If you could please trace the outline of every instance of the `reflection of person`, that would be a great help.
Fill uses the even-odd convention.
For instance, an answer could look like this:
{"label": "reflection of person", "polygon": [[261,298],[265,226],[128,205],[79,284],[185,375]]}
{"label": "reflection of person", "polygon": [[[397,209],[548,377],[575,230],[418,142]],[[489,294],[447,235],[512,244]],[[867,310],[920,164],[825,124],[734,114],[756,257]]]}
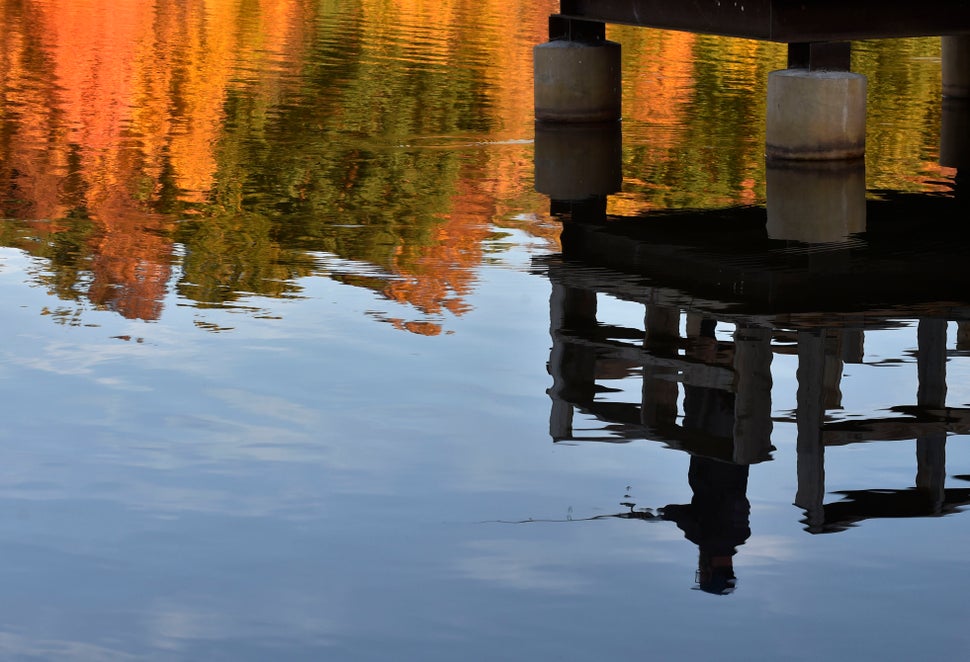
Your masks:
{"label": "reflection of person", "polygon": [[694,494],[690,504],[669,505],[661,510],[662,518],[676,523],[688,539],[699,546],[698,579],[701,590],[716,594],[728,594],[735,588],[736,578],[733,571],[733,557],[737,548],[750,537],[749,518],[750,507],[746,495],[748,467],[692,455],[689,470],[689,482]]}
{"label": "reflection of person", "polygon": [[[674,521],[684,532],[686,537],[699,546],[698,579],[701,590],[716,594],[731,593],[736,583],[732,559],[737,547],[743,544],[750,535],[749,520],[750,507],[746,495],[748,466],[734,464],[692,454],[688,476],[693,497],[690,504],[668,506],[661,511],[663,519]],[[684,427],[703,430],[709,434],[731,440],[734,426],[734,395],[728,391],[684,384]],[[715,320],[705,319],[701,324],[700,336],[693,343],[693,353],[702,359],[705,354],[712,356],[716,355]]]}

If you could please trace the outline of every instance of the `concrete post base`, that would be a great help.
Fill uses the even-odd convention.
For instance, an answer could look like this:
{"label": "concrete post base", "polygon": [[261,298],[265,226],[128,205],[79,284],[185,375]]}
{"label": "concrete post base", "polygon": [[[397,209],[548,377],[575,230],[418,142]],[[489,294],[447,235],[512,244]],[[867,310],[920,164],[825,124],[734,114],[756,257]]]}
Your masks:
{"label": "concrete post base", "polygon": [[605,122],[618,120],[621,116],[621,81],[620,44],[604,40],[589,42],[563,40],[549,41],[534,48],[534,65],[535,115],[537,120],[553,122]]}
{"label": "concrete post base", "polygon": [[810,243],[829,243],[846,241],[851,234],[866,231],[865,167],[862,161],[848,162],[769,162],[766,169],[767,229],[769,238]]}
{"label": "concrete post base", "polygon": [[553,124],[537,122],[535,138],[535,187],[538,192],[558,201],[580,201],[608,195],[619,191],[622,183],[621,125],[618,121],[605,124]]}
{"label": "concrete post base", "polygon": [[841,160],[862,158],[865,152],[866,108],[866,79],[864,75],[841,71],[812,71],[805,69],[789,69],[771,72],[768,81],[768,99],[766,137],[766,154],[769,159],[808,160]]}

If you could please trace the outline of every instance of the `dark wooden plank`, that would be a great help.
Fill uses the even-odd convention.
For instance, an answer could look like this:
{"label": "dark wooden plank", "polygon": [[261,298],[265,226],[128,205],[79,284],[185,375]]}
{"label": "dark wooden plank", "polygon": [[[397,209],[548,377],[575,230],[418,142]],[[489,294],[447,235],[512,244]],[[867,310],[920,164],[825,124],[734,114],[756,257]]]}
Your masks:
{"label": "dark wooden plank", "polygon": [[928,0],[922,3],[906,0],[581,0],[562,0],[560,14],[575,18],[606,22],[782,42],[844,41],[863,39],[970,34],[970,0]]}
{"label": "dark wooden plank", "polygon": [[970,2],[963,0],[931,0],[920,2],[909,0],[813,0],[809,2],[794,0],[772,0],[771,40],[784,42],[831,40],[848,40],[961,34],[970,32]]}
{"label": "dark wooden plank", "polygon": [[771,0],[752,0],[741,3],[730,0],[697,0],[693,1],[647,0],[562,0],[560,13],[567,16],[613,23],[731,36],[739,36],[760,39],[771,39]]}
{"label": "dark wooden plank", "polygon": [[900,406],[891,408],[894,411],[910,415],[905,418],[900,417],[844,420],[823,425],[823,438],[825,446],[835,446],[874,441],[896,441],[911,440],[932,435],[965,435],[970,433],[970,408],[953,408],[933,409],[918,407]]}

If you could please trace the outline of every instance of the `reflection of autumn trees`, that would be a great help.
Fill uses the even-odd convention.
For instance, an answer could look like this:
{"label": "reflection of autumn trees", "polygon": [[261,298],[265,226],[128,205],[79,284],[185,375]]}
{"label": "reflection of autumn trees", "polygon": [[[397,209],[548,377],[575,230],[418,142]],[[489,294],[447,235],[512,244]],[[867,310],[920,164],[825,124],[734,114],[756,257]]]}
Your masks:
{"label": "reflection of autumn trees", "polygon": [[[319,32],[305,61],[302,86],[288,91],[268,123],[246,94],[229,94],[227,128],[219,148],[219,168],[211,200],[229,213],[181,228],[178,237],[192,253],[195,231],[232,218],[232,210],[245,209],[272,220],[272,239],[285,248],[279,258],[291,267],[301,251],[323,251],[382,267],[386,279],[342,276],[345,281],[375,289],[391,299],[413,305],[425,315],[460,314],[483,255],[482,242],[510,208],[509,201],[521,202],[531,164],[516,150],[479,143],[502,136],[506,121],[516,127],[503,135],[522,138],[531,133],[531,90],[531,43],[542,38],[549,12],[522,4],[522,14],[530,20],[515,26],[522,44],[498,75],[489,56],[507,38],[512,25],[496,21],[483,27],[453,19],[455,13],[498,11],[504,3],[494,2],[483,10],[481,3],[426,3],[414,9],[407,3],[363,3],[362,13],[335,12],[319,23]],[[435,334],[441,329],[435,321],[398,321],[400,327]],[[214,280],[214,273],[200,274],[187,263],[186,280],[192,283]],[[416,16],[427,15],[423,39],[414,39]],[[530,192],[531,208],[542,209],[546,203]],[[210,259],[207,264],[218,270],[224,262]],[[223,288],[224,297],[234,296],[234,288]],[[487,81],[507,78],[509,86]],[[499,104],[505,115],[491,112]]]}
{"label": "reflection of autumn trees", "polygon": [[867,161],[880,167],[870,168],[869,187],[881,189],[922,190],[928,187],[926,174],[941,174],[942,170],[938,163],[938,134],[940,122],[940,97],[942,92],[940,73],[940,40],[917,40],[891,40],[883,42],[867,42],[855,45],[853,56],[853,68],[869,76],[867,131]]}
{"label": "reflection of autumn trees", "polygon": [[[541,38],[550,9],[517,2],[515,23],[508,23],[508,3],[265,0],[126,2],[121,12],[108,0],[58,0],[37,4],[0,0],[5,26],[2,79],[4,102],[21,93],[26,114],[3,117],[3,215],[29,221],[8,232],[8,242],[52,259],[60,296],[82,296],[133,317],[156,318],[169,274],[173,244],[184,245],[179,293],[204,303],[219,303],[246,293],[277,295],[294,289],[293,278],[314,272],[309,252],[327,251],[384,267],[387,278],[369,283],[391,298],[413,304],[426,313],[460,312],[482,252],[480,241],[505,207],[490,196],[521,201],[526,160],[499,149],[473,160],[461,145],[499,135],[506,121],[515,126],[507,135],[525,139],[531,112],[531,43]],[[45,245],[67,232],[72,239],[71,259],[57,261]],[[513,31],[523,47],[509,52],[499,48]],[[472,15],[490,19],[475,26]]]}
{"label": "reflection of autumn trees", "polygon": [[[641,29],[617,28],[613,36],[626,46],[624,77],[625,90],[635,90],[637,97],[625,101],[626,115],[643,126],[636,132],[643,138],[625,147],[625,171],[631,175],[626,194],[613,202],[618,213],[653,207],[714,207],[755,202],[764,195],[751,189],[763,180],[765,93],[768,72],[785,66],[784,46],[763,42]],[[656,60],[663,64],[645,68],[636,64]]]}
{"label": "reflection of autumn trees", "polygon": [[[297,4],[286,0],[262,0],[246,3],[240,0],[132,2],[119,3],[106,0],[52,0],[37,2],[0,1],[3,30],[0,104],[4,109],[0,168],[1,214],[29,222],[6,229],[10,244],[35,248],[34,252],[50,258],[55,275],[45,279],[61,297],[85,296],[95,304],[113,309],[128,317],[156,319],[171,270],[175,216],[167,212],[185,210],[191,202],[205,200],[215,166],[213,149],[223,126],[222,103],[236,63],[264,44],[242,44],[241,15],[263,17],[251,31],[268,42],[285,29]],[[58,258],[62,234],[74,248],[63,260]]]}
{"label": "reflection of autumn trees", "polygon": [[[418,319],[390,321],[417,333],[439,333],[441,315],[462,313],[495,225],[552,236],[550,228],[528,219],[545,212],[546,202],[531,189],[531,148],[512,143],[532,137],[531,45],[543,41],[556,0],[131,0],[0,0],[0,215],[7,218],[0,240],[50,261],[50,272],[40,276],[59,297],[88,300],[134,318],[155,319],[174,272],[180,296],[215,306],[248,293],[279,297],[298,291],[297,278],[321,272],[319,253],[374,265],[368,276],[338,276],[415,308]],[[610,27],[625,48],[626,191],[611,202],[617,212],[653,207],[738,204],[762,199],[764,93],[767,71],[783,65],[783,48],[771,44]],[[870,170],[879,186],[924,186],[909,177],[913,164],[931,170],[940,84],[920,68],[938,55],[938,41],[919,40],[865,44],[856,50],[856,68],[870,75],[870,160],[891,165]]]}

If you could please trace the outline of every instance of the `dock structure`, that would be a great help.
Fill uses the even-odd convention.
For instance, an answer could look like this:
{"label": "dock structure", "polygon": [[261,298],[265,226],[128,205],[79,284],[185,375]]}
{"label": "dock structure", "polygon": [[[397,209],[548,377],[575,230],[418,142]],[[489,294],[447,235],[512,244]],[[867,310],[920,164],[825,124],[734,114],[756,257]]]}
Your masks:
{"label": "dock structure", "polygon": [[[970,353],[970,280],[963,266],[970,242],[963,196],[900,195],[867,201],[865,188],[866,78],[849,70],[852,40],[942,35],[941,165],[962,169],[970,163],[970,0],[929,0],[920,4],[899,0],[561,0],[559,13],[549,17],[549,42],[535,47],[536,189],[551,198],[552,212],[563,220],[562,255],[538,259],[535,267],[551,279],[550,434],[556,442],[653,440],[690,454],[693,467],[731,466],[746,477],[749,466],[771,459],[773,425],[781,421],[796,425],[797,483],[793,502],[804,511],[806,530],[813,533],[836,532],[870,517],[941,516],[970,503],[970,488],[945,488],[946,436],[970,434],[970,408],[946,406],[947,322],[957,322],[956,353]],[[787,68],[769,73],[765,147],[767,206],[702,212],[651,212],[648,219],[607,216],[606,199],[621,187],[621,46],[606,39],[606,25],[612,23],[787,43]],[[889,404],[884,414],[834,419],[830,413],[843,408],[841,382],[845,365],[863,363],[866,332],[899,326],[901,318],[915,319],[917,388],[915,403]],[[914,440],[916,470],[912,489],[842,492],[842,500],[825,504],[825,455],[828,448],[864,442]],[[772,415],[772,360],[783,353],[797,357],[796,410],[789,416]],[[604,324],[596,317],[599,293],[644,305],[641,329]],[[631,402],[604,382],[626,377],[641,377],[643,386]],[[573,424],[577,412],[604,425]],[[732,326],[731,337],[714,335],[717,324]]]}
{"label": "dock structure", "polygon": [[[837,179],[839,190],[825,195],[846,196],[844,178],[853,179],[865,154],[866,116],[866,76],[850,71],[851,40],[943,36],[942,63],[943,92],[940,160],[943,166],[961,168],[970,163],[970,0],[929,0],[920,4],[907,0],[706,0],[683,2],[675,0],[561,0],[560,11],[549,18],[549,41],[535,47],[536,188],[556,200],[586,200],[609,195],[620,189],[619,161],[611,155],[618,151],[618,138],[608,125],[622,119],[620,44],[606,40],[606,24],[621,24],[769,41],[788,44],[787,68],[769,73],[765,152],[768,161],[788,169],[823,170],[822,174],[774,176],[774,188],[784,187],[793,179],[799,187],[806,180],[823,191]],[[566,156],[568,140],[589,145],[596,130],[603,145],[593,152],[578,144],[572,157]],[[850,230],[860,221],[850,213],[845,223]],[[858,187],[850,187],[852,200],[860,204]],[[577,138],[568,138],[570,128],[574,127]],[[847,173],[831,173],[844,165]]]}
{"label": "dock structure", "polygon": [[[945,487],[947,436],[970,434],[970,407],[946,403],[947,359],[970,354],[970,277],[964,267],[970,232],[965,228],[966,206],[962,200],[931,194],[900,194],[894,199],[869,201],[867,240],[815,245],[771,239],[759,209],[650,213],[649,218],[604,216],[580,207],[563,219],[562,254],[536,258],[534,268],[553,283],[550,301],[550,435],[556,443],[653,441],[710,461],[746,467],[771,459],[773,427],[780,422],[796,425],[797,485],[793,502],[804,511],[806,530],[815,533],[839,531],[867,518],[943,515],[970,503],[970,488]],[[866,363],[865,337],[870,331],[902,327],[901,319],[915,319],[917,391],[911,401],[885,403],[884,411],[851,417],[851,402],[843,402],[842,380],[846,365]],[[826,503],[825,451],[855,443],[914,442],[915,480],[911,489],[844,492],[841,501]],[[797,357],[795,411],[772,414],[772,361],[782,355]],[[643,325],[632,329],[597,317],[600,294],[643,306]],[[624,378],[643,380],[637,395],[611,387],[611,381]],[[948,321],[957,323],[955,350],[947,348]],[[900,238],[907,238],[907,251],[899,251]],[[713,333],[728,326],[731,334]],[[929,222],[932,231],[917,231]]]}

